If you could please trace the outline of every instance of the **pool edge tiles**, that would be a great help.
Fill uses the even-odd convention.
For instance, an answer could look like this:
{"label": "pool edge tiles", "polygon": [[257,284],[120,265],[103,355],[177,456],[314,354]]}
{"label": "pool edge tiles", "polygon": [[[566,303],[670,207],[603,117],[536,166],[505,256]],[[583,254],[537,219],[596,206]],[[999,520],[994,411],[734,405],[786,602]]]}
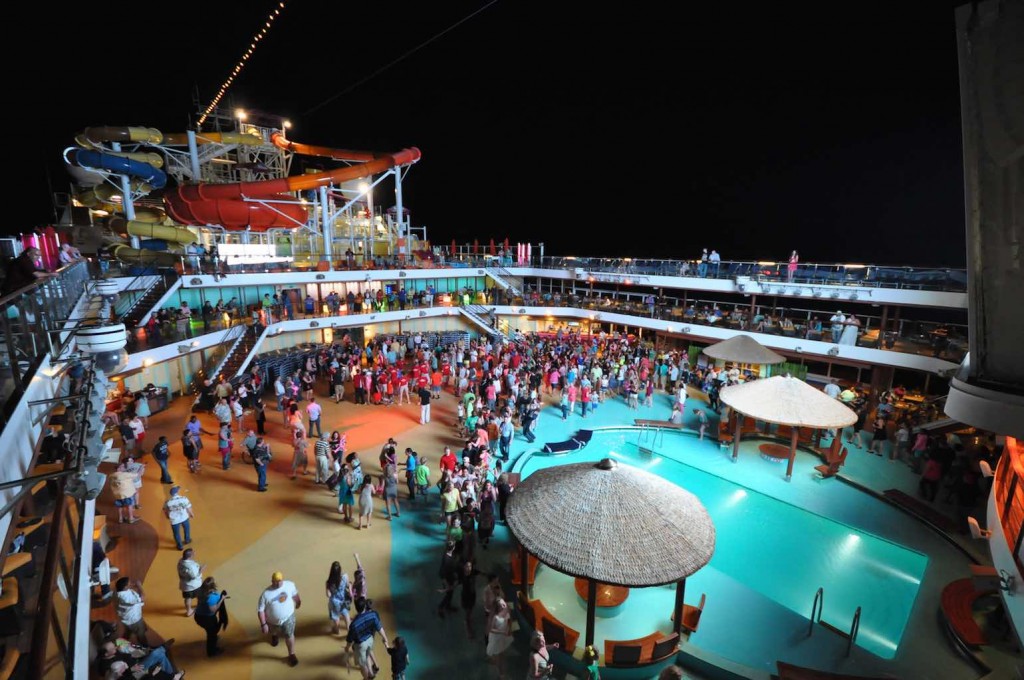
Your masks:
{"label": "pool edge tiles", "polygon": [[660,452],[639,454],[633,444],[613,435],[611,443],[597,431],[589,448],[572,456],[524,455],[516,467],[526,478],[536,468],[612,456],[641,469],[648,469],[697,495],[705,505],[718,527],[718,545],[710,566],[749,585],[758,592],[808,621],[816,588],[825,587],[824,619],[841,629],[848,629],[857,606],[862,606],[861,632],[856,645],[886,661],[896,657],[929,563],[927,555],[841,521],[817,513]]}

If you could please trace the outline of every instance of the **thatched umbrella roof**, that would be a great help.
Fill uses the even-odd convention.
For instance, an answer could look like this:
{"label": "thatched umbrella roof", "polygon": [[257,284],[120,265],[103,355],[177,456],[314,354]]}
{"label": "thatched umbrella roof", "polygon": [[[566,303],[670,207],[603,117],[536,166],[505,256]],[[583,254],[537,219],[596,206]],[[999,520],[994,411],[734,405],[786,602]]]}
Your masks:
{"label": "thatched umbrella roof", "polygon": [[838,428],[853,424],[858,417],[851,409],[801,380],[784,376],[775,376],[767,379],[753,381],[740,385],[725,387],[720,394],[721,401],[736,411],[766,422],[812,428]]}
{"label": "thatched umbrella roof", "polygon": [[715,528],[704,506],[693,494],[651,473],[606,459],[600,463],[582,463],[551,467],[534,472],[520,484],[510,498],[506,514],[509,528],[522,545],[542,562],[563,573],[615,585],[637,588],[679,582],[708,563],[714,551],[716,538]]}
{"label": "thatched umbrella roof", "polygon": [[741,334],[705,348],[702,353],[712,358],[739,363],[754,364],[777,364],[785,361],[784,357],[765,347],[749,336]]}

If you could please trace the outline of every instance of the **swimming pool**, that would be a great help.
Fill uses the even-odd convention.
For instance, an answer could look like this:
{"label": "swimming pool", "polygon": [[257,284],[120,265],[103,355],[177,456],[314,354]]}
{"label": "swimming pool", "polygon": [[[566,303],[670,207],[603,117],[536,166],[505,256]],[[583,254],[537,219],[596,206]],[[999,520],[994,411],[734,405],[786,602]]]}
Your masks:
{"label": "swimming pool", "polygon": [[[732,579],[808,620],[817,588],[825,589],[822,619],[848,632],[857,606],[862,608],[858,646],[884,659],[894,659],[929,560],[925,555],[684,464],[677,459],[687,444],[686,440],[669,439],[662,453],[644,453],[621,432],[596,432],[587,449],[567,456],[527,455],[515,465],[525,478],[535,470],[571,462],[596,461],[609,456],[656,474],[693,492],[705,505],[717,529],[716,551],[707,568],[728,577],[715,581],[721,583]],[[628,616],[646,616],[646,611],[637,611]],[[715,601],[715,592],[708,592],[709,603]],[[832,635],[824,630],[816,630],[815,635]]]}

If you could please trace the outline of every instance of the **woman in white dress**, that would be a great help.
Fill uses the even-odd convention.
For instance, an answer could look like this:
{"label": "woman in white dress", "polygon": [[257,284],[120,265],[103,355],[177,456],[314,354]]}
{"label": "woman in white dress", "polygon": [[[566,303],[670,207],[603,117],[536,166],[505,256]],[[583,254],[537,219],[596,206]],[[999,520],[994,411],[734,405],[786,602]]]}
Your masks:
{"label": "woman in white dress", "polygon": [[861,323],[853,314],[847,316],[839,342],[842,345],[856,346]]}
{"label": "woman in white dress", "polygon": [[494,601],[494,606],[487,627],[487,639],[486,654],[490,663],[496,666],[499,678],[505,678],[503,659],[503,654],[513,642],[511,613],[504,599],[499,598]]}
{"label": "woman in white dress", "polygon": [[142,391],[140,397],[133,402],[136,416],[140,419],[144,428],[148,428],[148,417],[152,415],[149,405],[146,391]]}

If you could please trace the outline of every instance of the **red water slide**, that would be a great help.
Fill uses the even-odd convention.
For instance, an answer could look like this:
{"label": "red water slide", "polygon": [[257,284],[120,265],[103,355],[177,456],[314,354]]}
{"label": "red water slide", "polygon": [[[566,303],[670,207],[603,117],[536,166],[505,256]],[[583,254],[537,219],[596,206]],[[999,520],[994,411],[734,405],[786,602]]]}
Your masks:
{"label": "red water slide", "polygon": [[264,231],[271,228],[294,228],[306,223],[307,211],[304,206],[295,203],[291,192],[308,190],[370,176],[397,167],[410,165],[420,160],[421,152],[414,147],[392,154],[379,154],[371,152],[358,152],[290,143],[279,134],[274,136],[275,145],[299,153],[340,159],[366,161],[356,165],[323,172],[263,181],[231,184],[204,184],[180,186],[167,192],[164,198],[168,213],[176,221],[190,226],[221,225],[230,230],[243,230]]}

